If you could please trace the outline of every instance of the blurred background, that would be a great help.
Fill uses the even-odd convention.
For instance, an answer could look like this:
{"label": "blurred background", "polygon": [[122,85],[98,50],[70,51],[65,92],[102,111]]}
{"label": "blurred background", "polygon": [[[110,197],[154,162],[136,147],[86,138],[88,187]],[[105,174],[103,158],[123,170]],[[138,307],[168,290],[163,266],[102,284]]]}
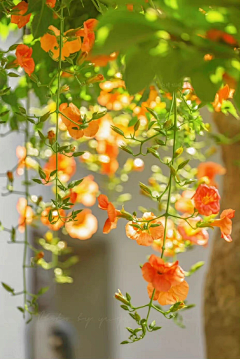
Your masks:
{"label": "blurred background", "polygon": [[[119,345],[127,337],[126,326],[131,326],[133,320],[120,307],[119,303],[113,297],[118,288],[124,293],[129,291],[136,306],[143,304],[148,301],[146,283],[143,281],[139,265],[145,262],[147,256],[153,251],[149,248],[141,247],[126,237],[124,224],[120,224],[117,229],[106,235],[102,235],[102,228],[107,215],[95,206],[93,212],[99,220],[98,232],[86,242],[64,237],[81,260],[72,269],[73,284],[55,284],[40,300],[40,314],[30,324],[26,325],[16,307],[21,304],[21,297],[10,297],[8,293],[1,288],[0,303],[0,338],[1,358],[8,359],[126,359],[205,359],[205,350],[203,324],[203,301],[204,281],[210,255],[213,231],[210,231],[210,240],[207,248],[196,246],[190,253],[180,254],[181,265],[186,271],[199,260],[205,261],[205,265],[191,277],[187,279],[190,286],[190,290],[187,300],[189,304],[193,303],[197,306],[183,314],[184,329],[160,315],[154,315],[157,323],[162,329],[131,345]],[[0,260],[1,265],[0,280],[9,283],[15,288],[21,288],[22,274],[20,270],[22,263],[22,246],[8,244],[8,233],[1,233]],[[1,168],[13,167],[16,161],[15,147],[23,143],[21,136],[14,134],[1,139],[0,147]],[[12,209],[16,208],[17,196],[0,197],[1,204],[0,215],[3,222],[10,227],[12,222],[18,221],[18,213]],[[134,172],[126,186],[126,192],[131,191],[134,199],[127,204],[127,210],[132,213],[142,201],[137,184],[139,174]],[[33,269],[28,279],[33,291],[38,287],[47,286],[51,280],[47,271]],[[148,171],[154,162],[154,158],[152,163],[148,162],[142,175],[142,182],[147,181]],[[40,228],[31,232],[32,240],[43,233]],[[203,115],[206,122],[211,122],[211,114],[203,109]],[[74,177],[79,178],[87,174],[87,170],[82,168]],[[211,160],[221,164],[220,156],[218,152]],[[95,177],[101,189],[103,177]],[[3,188],[5,184],[4,179],[0,177],[0,187]]]}
{"label": "blurred background", "polygon": [[[8,359],[161,359],[202,359],[206,358],[203,319],[203,302],[204,282],[210,259],[213,231],[209,231],[210,235],[209,245],[205,247],[196,246],[191,252],[180,254],[181,266],[187,272],[193,264],[201,260],[205,261],[205,265],[191,277],[187,279],[190,289],[187,300],[189,304],[195,303],[196,307],[183,313],[183,323],[186,328],[181,328],[159,314],[153,318],[162,329],[152,333],[140,342],[130,345],[120,345],[120,342],[127,338],[126,326],[131,326],[133,320],[120,307],[119,303],[113,297],[118,288],[124,293],[129,292],[135,305],[140,306],[148,301],[147,290],[139,266],[146,261],[146,257],[152,252],[151,248],[141,247],[126,237],[124,224],[120,223],[117,229],[106,235],[102,235],[102,228],[107,215],[95,206],[91,209],[98,219],[99,227],[97,233],[88,241],[78,241],[64,235],[64,239],[79,257],[80,261],[72,269],[73,284],[53,284],[48,292],[40,299],[40,315],[27,325],[16,307],[22,305],[20,296],[10,297],[6,291],[0,288],[0,342],[1,358]],[[21,270],[23,250],[22,246],[7,243],[9,235],[2,232],[0,244],[0,280],[9,283],[15,288],[22,288],[22,275]],[[1,169],[12,168],[16,162],[16,146],[24,144],[22,135],[14,133],[9,136],[1,138],[0,148]],[[11,227],[12,222],[18,222],[18,214],[16,209],[17,196],[0,197],[0,217],[7,227]],[[140,195],[138,186],[139,174],[135,171],[126,185],[126,192],[131,191],[134,200],[127,204],[126,209],[130,212],[134,211],[142,202],[143,197]],[[48,285],[53,279],[48,272],[40,269],[32,269],[28,279],[28,284],[33,292],[37,289]],[[155,160],[150,158],[145,165],[145,169],[141,176],[141,182],[147,182],[148,173]],[[44,234],[44,230],[40,227],[31,231],[32,240]],[[211,123],[214,128],[210,113],[203,108],[202,113],[205,122]],[[75,179],[81,178],[88,174],[87,170],[81,167],[75,175]],[[12,33],[7,44],[1,44],[1,48],[7,47],[17,39]],[[221,164],[220,151],[210,159]],[[96,175],[95,178],[101,189],[104,180],[101,176]],[[5,187],[5,179],[0,178],[0,188]],[[48,187],[40,191],[51,191]]]}

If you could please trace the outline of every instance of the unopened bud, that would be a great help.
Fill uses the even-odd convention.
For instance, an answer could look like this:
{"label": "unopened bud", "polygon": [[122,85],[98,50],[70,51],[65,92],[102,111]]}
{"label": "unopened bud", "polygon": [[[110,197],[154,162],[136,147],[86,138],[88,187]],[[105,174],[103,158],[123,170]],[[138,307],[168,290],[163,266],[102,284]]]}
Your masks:
{"label": "unopened bud", "polygon": [[164,124],[163,126],[165,130],[166,129],[167,129],[171,127],[172,123],[172,121],[171,120],[167,120]]}
{"label": "unopened bud", "polygon": [[88,55],[88,53],[86,52],[81,52],[76,61],[76,64],[79,66],[83,64],[86,59]]}
{"label": "unopened bud", "polygon": [[7,177],[10,183],[11,182],[12,183],[14,179],[13,174],[13,172],[11,171],[7,171]]}
{"label": "unopened bud", "polygon": [[89,84],[91,84],[103,81],[104,80],[104,76],[101,74],[99,74],[95,76],[88,79],[87,79],[86,83]]}
{"label": "unopened bud", "polygon": [[44,257],[44,253],[45,252],[41,251],[37,253],[36,258],[37,261],[43,258]]}
{"label": "unopened bud", "polygon": [[118,293],[115,293],[115,298],[128,306],[129,305],[129,301],[125,298],[119,289],[118,288]]}
{"label": "unopened bud", "polygon": [[50,130],[49,132],[48,130],[48,136],[47,136],[49,140],[49,143],[52,144],[56,141],[55,140],[56,136],[54,131]]}
{"label": "unopened bud", "polygon": [[69,91],[70,87],[66,84],[62,86],[60,90],[61,93],[64,93]]}
{"label": "unopened bud", "polygon": [[174,156],[175,157],[176,157],[182,154],[183,152],[183,147],[180,147],[175,151]]}

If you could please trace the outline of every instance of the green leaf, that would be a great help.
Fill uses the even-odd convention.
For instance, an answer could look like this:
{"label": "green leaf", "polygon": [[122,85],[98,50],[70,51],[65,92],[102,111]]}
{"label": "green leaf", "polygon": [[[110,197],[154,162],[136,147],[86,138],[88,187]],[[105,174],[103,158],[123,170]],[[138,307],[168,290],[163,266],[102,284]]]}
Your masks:
{"label": "green leaf", "polygon": [[32,33],[34,37],[34,38],[38,38],[42,36],[47,32],[48,28],[52,23],[53,19],[53,13],[51,9],[46,5],[46,0],[42,0],[38,2],[40,2],[40,7],[41,5],[40,11],[36,13],[33,19],[32,24]]}
{"label": "green leaf", "polygon": [[39,184],[42,184],[42,181],[39,179],[33,179],[31,180]]}
{"label": "green leaf", "polygon": [[119,344],[129,344],[129,343],[126,339],[125,341],[123,341]]}
{"label": "green leaf", "polygon": [[5,110],[7,111],[4,111],[0,113],[0,117],[2,117],[6,115],[11,111],[9,110]]}
{"label": "green leaf", "polygon": [[39,296],[45,294],[49,289],[49,287],[43,287],[38,291],[37,295]]}
{"label": "green leaf", "polygon": [[14,289],[9,286],[6,284],[2,282],[1,283],[2,285],[5,290],[9,292],[14,293]]}
{"label": "green leaf", "polygon": [[46,174],[40,166],[39,167],[38,171],[41,178],[45,180],[46,178]]}
{"label": "green leaf", "polygon": [[162,328],[160,327],[156,327],[156,326],[151,329],[154,331],[156,331]]}
{"label": "green leaf", "polygon": [[154,64],[153,60],[149,54],[145,49],[138,49],[138,50],[126,57],[126,66],[124,80],[125,78],[126,87],[129,93],[133,95],[142,90],[150,84],[153,79],[155,75],[155,71]]}
{"label": "green leaf", "polygon": [[184,168],[190,160],[188,160],[190,159],[186,160],[182,162],[178,165],[178,170]]}
{"label": "green leaf", "polygon": [[81,156],[86,152],[74,152],[73,155],[73,157],[77,157]]}
{"label": "green leaf", "polygon": [[7,74],[9,75],[7,76],[12,77],[18,77],[21,75],[11,72]]}
{"label": "green leaf", "polygon": [[45,137],[41,131],[39,130],[38,129],[38,133],[41,139],[41,140],[45,141]]}
{"label": "green leaf", "polygon": [[20,312],[25,313],[25,311],[23,307],[18,306],[17,308]]}
{"label": "green leaf", "polygon": [[84,180],[82,179],[78,180],[76,180],[69,183],[68,186],[69,189],[73,188],[78,185]]}
{"label": "green leaf", "polygon": [[155,22],[148,21],[144,15],[138,13],[130,12],[126,9],[127,10],[110,10],[105,14],[101,18],[98,26],[97,39],[94,49],[94,52],[99,54],[109,54],[115,51],[125,50],[135,45],[140,42],[146,42],[151,39],[154,34],[159,28],[159,23],[155,21]]}
{"label": "green leaf", "polygon": [[46,121],[49,117],[50,115],[50,111],[41,116],[39,120],[41,123]]}
{"label": "green leaf", "polygon": [[187,272],[185,272],[185,276],[191,276],[193,274],[203,266],[205,262],[204,261],[200,261],[196,263],[190,268],[191,269]]}

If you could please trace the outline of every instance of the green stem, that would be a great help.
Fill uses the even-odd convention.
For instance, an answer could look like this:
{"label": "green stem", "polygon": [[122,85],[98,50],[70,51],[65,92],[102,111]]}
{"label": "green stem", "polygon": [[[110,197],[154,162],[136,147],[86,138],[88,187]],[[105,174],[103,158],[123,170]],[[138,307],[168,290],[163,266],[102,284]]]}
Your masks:
{"label": "green stem", "polygon": [[[28,242],[28,228],[26,220],[28,204],[29,196],[29,184],[28,186],[29,180],[28,169],[26,165],[25,166],[25,172],[24,170],[25,178],[25,190],[26,206],[24,218],[25,218],[25,225],[24,240],[23,261],[23,285],[24,301],[24,305],[23,307],[25,311],[25,308],[27,297],[27,288],[26,267],[27,254]],[[29,137],[29,123],[26,119],[25,135],[25,139],[26,157],[27,159],[27,145]],[[27,98],[27,112],[29,111],[30,105],[30,100],[29,93],[28,91]],[[24,319],[25,317],[25,312],[23,315]]]}
{"label": "green stem", "polygon": [[156,289],[154,288],[152,295],[150,300],[149,307],[146,319],[148,323],[148,321],[149,317],[152,306],[153,299],[155,294]]}
{"label": "green stem", "polygon": [[[169,209],[171,197],[172,181],[173,174],[172,173],[171,168],[170,170],[169,184],[168,191],[168,195],[166,211],[165,218],[165,223],[164,234],[162,250],[161,257],[162,259],[164,254],[165,249],[165,245],[167,233],[167,220],[169,216]],[[176,149],[176,143],[177,123],[177,109],[176,94],[174,91],[173,96],[172,104],[173,102],[174,120],[174,124],[173,128],[174,132],[173,143],[173,147],[171,165],[173,165],[174,161],[174,157]]]}
{"label": "green stem", "polygon": [[61,74],[62,54],[63,41],[64,27],[63,8],[64,7],[61,7],[61,11],[60,30],[60,34],[59,53],[58,74],[57,78],[58,80],[57,91],[56,110],[56,145],[57,143],[56,150],[56,170],[57,170],[55,179],[56,195],[56,207],[58,211],[58,162],[58,142],[59,122],[59,116],[60,110],[59,112],[60,100],[60,90]]}

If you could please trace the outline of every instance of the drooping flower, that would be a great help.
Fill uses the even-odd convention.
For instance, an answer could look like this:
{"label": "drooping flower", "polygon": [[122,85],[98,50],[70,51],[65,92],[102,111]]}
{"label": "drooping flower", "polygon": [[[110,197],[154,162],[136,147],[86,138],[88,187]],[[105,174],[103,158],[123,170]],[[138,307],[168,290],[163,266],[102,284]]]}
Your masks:
{"label": "drooping flower", "polygon": [[97,219],[92,213],[90,209],[84,209],[82,212],[78,213],[78,214],[75,221],[72,221],[66,222],[65,227],[69,235],[73,238],[77,238],[81,240],[85,240],[91,238],[94,233],[96,233],[98,227],[98,223]]}
{"label": "drooping flower", "polygon": [[115,52],[109,55],[103,55],[93,56],[90,52],[89,54],[86,58],[86,60],[91,62],[92,63],[96,66],[103,67],[107,66],[107,65],[110,61],[114,61],[117,57],[119,55]]}
{"label": "drooping flower", "polygon": [[46,5],[47,5],[52,8],[54,8],[56,4],[56,0],[46,0]]}
{"label": "drooping flower", "polygon": [[99,190],[98,184],[94,181],[94,177],[91,175],[85,177],[83,181],[78,185],[74,187],[74,191],[76,194],[76,202],[81,203],[85,206],[92,206],[95,204],[96,200],[96,196]]}
{"label": "drooping flower", "polygon": [[206,177],[209,181],[208,185],[217,187],[217,185],[214,179],[216,175],[223,175],[226,173],[226,169],[222,166],[219,164],[212,162],[204,162],[206,163],[201,163],[198,167],[197,178],[201,179],[205,177]]}
{"label": "drooping flower", "polygon": [[37,170],[39,165],[38,164],[34,159],[29,156],[26,157],[26,152],[27,154],[26,148],[22,146],[17,146],[16,150],[16,154],[18,158],[18,165],[16,171],[18,175],[23,175],[24,171],[24,167],[31,168]]}
{"label": "drooping flower", "polygon": [[22,197],[21,199],[20,197],[17,203],[17,211],[19,212],[20,216],[18,221],[19,225],[18,229],[22,234],[25,230],[25,226],[31,224],[33,220],[34,214],[34,212],[32,208],[28,205],[27,206],[27,201],[26,199]]}
{"label": "drooping flower", "polygon": [[27,12],[28,8],[28,3],[24,2],[26,1],[22,1],[19,3],[14,7],[13,8],[14,12],[18,12],[15,14],[11,15],[11,23],[17,24],[17,25],[19,29],[23,27],[29,22],[31,15],[32,14],[23,15]]}
{"label": "drooping flower", "polygon": [[[74,129],[78,126],[75,124],[79,124],[79,125],[83,124],[83,122],[80,111],[73,103],[68,104],[66,103],[62,103],[59,108],[63,115],[61,115],[61,119],[62,121],[65,125],[66,126],[69,133],[74,139],[78,139],[84,136],[88,137],[92,137],[95,136],[98,131],[99,128],[98,121],[95,120],[90,122],[86,128],[82,129]],[[69,121],[72,120],[73,122]]]}
{"label": "drooping flower", "polygon": [[[185,251],[185,246],[181,236],[174,223],[171,219],[167,219],[167,229],[166,234],[165,245],[164,256],[170,257]],[[162,239],[154,240],[152,247],[155,251],[162,252],[163,242],[163,237]],[[164,227],[165,227],[165,218],[161,219],[160,219]]]}
{"label": "drooping flower", "polygon": [[229,209],[227,209],[222,212],[219,219],[214,220],[211,224],[211,226],[216,226],[220,228],[221,232],[221,237],[225,239],[227,242],[231,242],[232,240],[231,236],[232,228],[232,223],[231,219],[233,218],[235,214],[235,210]]}
{"label": "drooping flower", "polygon": [[16,61],[17,65],[21,66],[30,77],[33,72],[34,72],[35,67],[35,63],[32,57],[32,48],[28,47],[27,45],[21,44],[17,46],[16,51],[16,57],[17,57]]}
{"label": "drooping flower", "polygon": [[209,237],[209,235],[206,229],[202,228],[197,228],[196,225],[201,219],[200,217],[197,217],[193,218],[189,218],[188,220],[189,224],[184,220],[180,220],[178,227],[178,230],[184,240],[187,241],[187,240],[194,244],[205,246],[207,245]]}
{"label": "drooping flower", "polygon": [[175,206],[176,210],[177,210],[183,213],[187,213],[192,214],[194,211],[194,203],[192,198],[194,194],[194,191],[190,190],[187,190],[183,191],[180,198],[176,201]]}
{"label": "drooping flower", "polygon": [[188,283],[184,279],[184,272],[178,264],[178,260],[174,263],[167,263],[162,259],[154,255],[151,255],[148,262],[143,265],[142,269],[142,273],[143,277],[148,283],[148,294],[151,299],[154,288],[155,290],[155,294],[153,299],[158,301],[161,305],[173,304],[179,301],[185,300],[187,296],[189,288]]}
{"label": "drooping flower", "polygon": [[99,208],[103,210],[106,210],[108,214],[108,217],[104,225],[103,229],[103,233],[107,234],[108,233],[113,229],[115,229],[117,225],[118,217],[122,216],[121,215],[120,211],[116,210],[116,209],[112,203],[113,202],[109,202],[108,197],[105,195],[101,194],[98,198]]}
{"label": "drooping flower", "polygon": [[84,22],[83,27],[84,25],[84,28],[79,30],[76,32],[76,36],[80,36],[83,37],[82,50],[84,52],[85,52],[89,53],[94,45],[95,39],[94,29],[96,28],[98,21],[95,19],[88,19],[88,20]]}
{"label": "drooping flower", "polygon": [[215,42],[218,42],[222,41],[228,44],[229,45],[234,46],[238,45],[238,43],[236,39],[230,34],[221,30],[215,29],[211,29],[207,31],[206,37],[209,39]]}
{"label": "drooping flower", "polygon": [[[141,222],[135,222],[131,221],[127,223],[126,228],[126,233],[127,237],[137,241],[138,245],[148,246],[152,245],[154,240],[161,239],[163,238],[164,232],[164,228],[162,223],[160,219],[159,218],[155,219],[153,218],[156,218],[153,213],[149,212],[145,212],[142,217],[137,219]],[[147,221],[152,220],[150,221],[148,226]]]}
{"label": "drooping flower", "polygon": [[[73,176],[76,171],[76,163],[73,157],[68,157],[64,155],[59,153],[58,156],[58,176],[61,182],[68,182],[72,176]],[[56,156],[52,155],[49,159],[48,161],[43,168],[44,171],[46,175],[46,179],[50,181],[50,173],[56,169]]]}
{"label": "drooping flower", "polygon": [[[59,43],[56,38],[60,36],[60,31],[55,27],[51,25],[48,29],[52,32],[50,33],[47,33],[42,37],[40,41],[42,49],[46,52],[47,52],[51,51],[53,59],[56,60],[59,58],[60,49],[59,47]],[[73,30],[68,30],[68,31],[64,33],[63,42],[62,52],[61,56],[63,61],[73,53],[78,52],[81,48],[81,39],[79,36],[74,40],[70,40],[72,39],[68,37],[68,33]],[[54,34],[52,34],[53,31]]]}
{"label": "drooping flower", "polygon": [[[66,214],[64,210],[62,209],[56,210],[58,209],[53,209],[52,207],[48,207],[42,211],[41,216],[41,220],[43,224],[47,226],[52,230],[56,231],[60,229],[64,225],[65,221]],[[52,214],[52,218],[51,223],[48,217],[50,210]]]}
{"label": "drooping flower", "polygon": [[217,214],[219,212],[220,208],[220,198],[221,198],[218,191],[215,187],[211,186],[207,186],[206,184],[202,184],[200,185],[199,185],[193,197],[195,207],[201,215],[209,216],[213,214]]}
{"label": "drooping flower", "polygon": [[233,97],[234,92],[235,90],[230,88],[228,84],[227,84],[219,90],[216,95],[213,104],[214,109],[216,112],[220,112],[222,107],[223,101]]}

